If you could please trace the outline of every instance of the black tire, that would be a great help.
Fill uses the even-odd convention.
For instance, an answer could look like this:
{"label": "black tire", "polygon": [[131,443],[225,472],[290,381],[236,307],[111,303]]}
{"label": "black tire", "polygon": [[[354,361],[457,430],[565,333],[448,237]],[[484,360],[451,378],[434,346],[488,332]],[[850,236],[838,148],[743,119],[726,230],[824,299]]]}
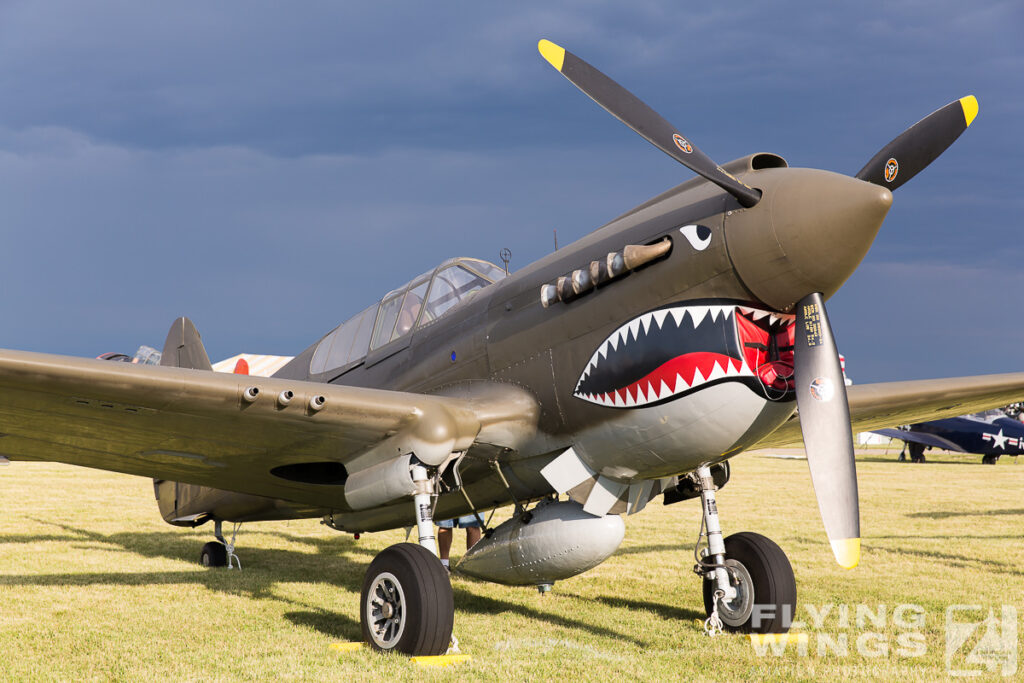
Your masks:
{"label": "black tire", "polygon": [[200,559],[201,566],[213,568],[227,566],[227,552],[226,547],[222,543],[214,541],[206,543],[201,550]]}
{"label": "black tire", "polygon": [[999,454],[987,454],[989,455],[984,455],[982,459],[982,463],[988,465],[993,465],[997,464],[997,462],[1000,456]]}
{"label": "black tire", "polygon": [[378,554],[371,563],[365,575],[360,598],[360,616],[363,638],[373,648],[383,651],[396,651],[415,656],[444,654],[450,645],[454,619],[454,598],[448,573],[437,557],[418,544],[402,543],[390,547]]}
{"label": "black tire", "polygon": [[925,445],[911,441],[908,446],[911,461],[915,463],[922,463],[926,462],[924,453],[925,449]]}
{"label": "black tire", "polygon": [[[796,616],[796,587],[795,578],[788,558],[778,545],[765,536],[750,532],[742,532],[729,536],[724,540],[727,562],[733,561],[746,570],[751,582],[753,609],[747,618],[730,621],[725,609],[719,611],[725,630],[737,632],[772,633],[786,633]],[[716,582],[705,578],[703,585],[703,594],[706,613],[711,616]]]}

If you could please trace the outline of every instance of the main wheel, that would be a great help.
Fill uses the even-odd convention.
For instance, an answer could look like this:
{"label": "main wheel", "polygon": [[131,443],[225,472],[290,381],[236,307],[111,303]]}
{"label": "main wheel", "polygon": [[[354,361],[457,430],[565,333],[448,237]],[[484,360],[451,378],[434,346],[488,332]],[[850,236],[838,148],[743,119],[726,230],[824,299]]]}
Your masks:
{"label": "main wheel", "polygon": [[989,455],[984,455],[982,459],[982,463],[988,465],[995,465],[1000,456],[999,454],[987,454]]}
{"label": "main wheel", "polygon": [[[778,545],[763,535],[750,532],[742,532],[727,537],[724,541],[726,552],[726,565],[734,578],[737,595],[731,600],[719,602],[718,613],[726,630],[742,632],[769,633],[785,633],[795,618],[796,600],[796,586],[792,568],[785,554]],[[704,578],[703,594],[706,613],[711,616],[717,582]]]}
{"label": "main wheel", "polygon": [[200,559],[200,563],[205,567],[223,567],[227,565],[227,552],[226,548],[222,543],[214,541],[206,543],[201,550]]}
{"label": "main wheel", "polygon": [[454,599],[449,576],[439,559],[426,549],[416,544],[402,543],[390,547],[378,554],[371,563],[365,575],[360,598],[360,614],[363,638],[373,648],[384,651],[395,650],[412,656],[444,654],[450,644],[454,618]]}
{"label": "main wheel", "polygon": [[926,461],[924,453],[925,449],[925,445],[911,441],[908,445],[908,449],[911,457],[911,461],[915,463],[922,463]]}

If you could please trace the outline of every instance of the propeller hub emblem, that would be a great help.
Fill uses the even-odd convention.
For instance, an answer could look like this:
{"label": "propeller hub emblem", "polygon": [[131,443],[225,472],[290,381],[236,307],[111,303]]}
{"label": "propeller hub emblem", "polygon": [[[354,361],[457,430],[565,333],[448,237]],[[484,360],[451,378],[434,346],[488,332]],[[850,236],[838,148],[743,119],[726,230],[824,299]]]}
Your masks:
{"label": "propeller hub emblem", "polygon": [[693,153],[693,148],[691,144],[684,138],[678,133],[674,133],[672,137],[675,144],[680,150],[687,154]]}
{"label": "propeller hub emblem", "polygon": [[828,377],[818,377],[811,381],[809,387],[810,395],[816,400],[824,402],[831,400],[835,393],[834,383]]}
{"label": "propeller hub emblem", "polygon": [[884,171],[884,177],[886,181],[890,183],[894,181],[899,171],[899,164],[895,158],[890,158],[886,163]]}

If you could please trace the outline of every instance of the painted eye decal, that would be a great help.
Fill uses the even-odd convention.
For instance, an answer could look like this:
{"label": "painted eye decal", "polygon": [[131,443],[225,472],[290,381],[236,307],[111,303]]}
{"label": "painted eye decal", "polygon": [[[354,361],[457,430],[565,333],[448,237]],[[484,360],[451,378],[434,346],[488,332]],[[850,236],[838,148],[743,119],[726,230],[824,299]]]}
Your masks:
{"label": "painted eye decal", "polygon": [[712,233],[711,229],[702,225],[687,225],[680,228],[679,230],[695,250],[699,251],[703,251],[710,245]]}

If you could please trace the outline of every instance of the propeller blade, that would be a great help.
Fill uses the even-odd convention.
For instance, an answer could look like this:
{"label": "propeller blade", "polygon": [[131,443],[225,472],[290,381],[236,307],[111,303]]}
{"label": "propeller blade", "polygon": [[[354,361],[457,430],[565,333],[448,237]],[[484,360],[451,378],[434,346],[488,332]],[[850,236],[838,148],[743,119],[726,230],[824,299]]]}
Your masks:
{"label": "propeller blade", "polygon": [[677,131],[673,126],[647,105],[612,79],[583,60],[548,40],[541,40],[537,47],[544,58],[572,83],[602,107],[651,143],[683,165],[714,183],[735,197],[743,207],[753,207],[760,199],[760,192],[742,183],[724,170]]}
{"label": "propeller blade", "polygon": [[860,549],[859,504],[851,426],[846,391],[838,353],[820,293],[812,293],[797,303],[794,356],[796,392],[801,428],[812,481],[824,526],[837,562],[846,569],[858,565]]}
{"label": "propeller blade", "polygon": [[975,96],[966,96],[939,109],[913,125],[883,148],[856,174],[857,178],[894,190],[915,176],[948,148],[971,124],[978,112],[978,104]]}

